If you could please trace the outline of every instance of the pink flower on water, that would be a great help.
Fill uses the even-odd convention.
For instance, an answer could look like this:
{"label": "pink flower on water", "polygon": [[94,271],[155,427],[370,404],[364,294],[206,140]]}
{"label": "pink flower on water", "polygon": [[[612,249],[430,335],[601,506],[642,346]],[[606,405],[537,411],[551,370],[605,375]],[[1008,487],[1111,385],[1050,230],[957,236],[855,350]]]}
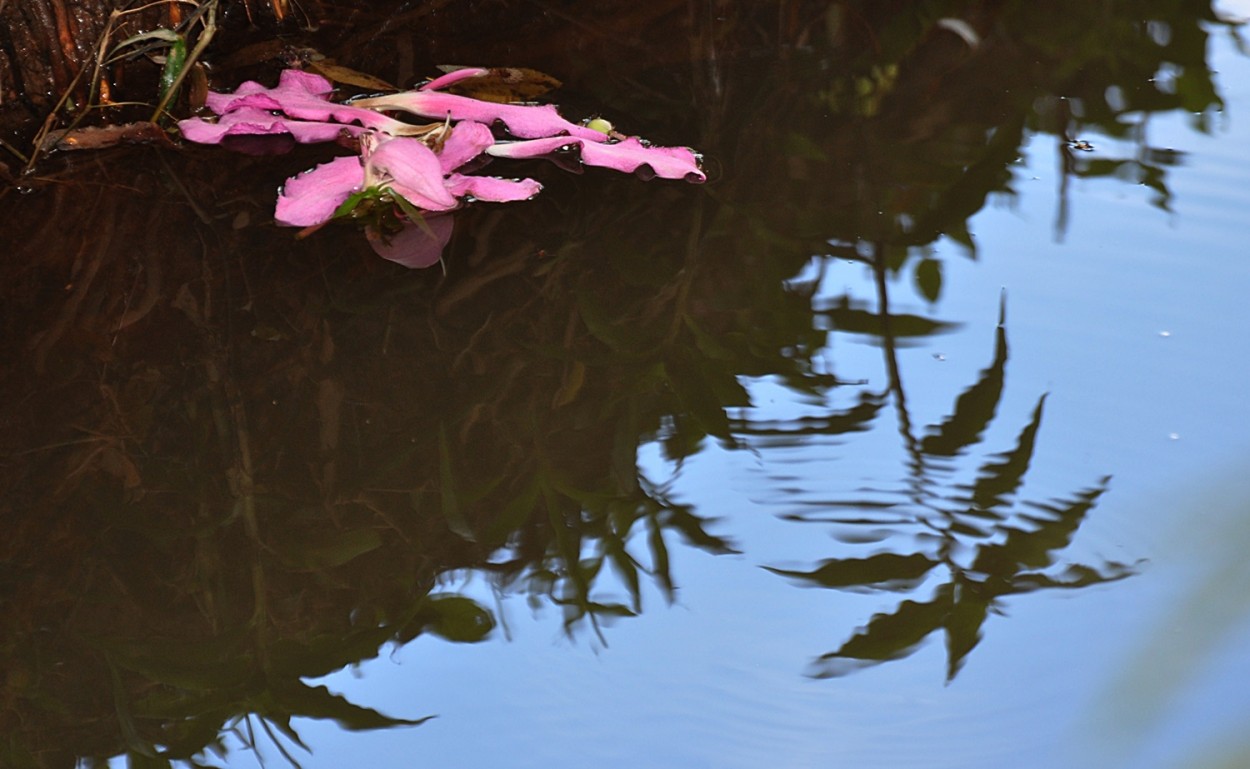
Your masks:
{"label": "pink flower on water", "polygon": [[[453,127],[438,154],[418,139],[369,133],[361,134],[361,155],[340,157],[288,180],[279,196],[275,213],[277,223],[289,226],[308,227],[327,223],[350,197],[369,188],[403,198],[415,208],[434,213],[447,212],[459,206],[462,197],[495,202],[510,202],[528,199],[541,191],[541,184],[531,179],[514,180],[458,174],[455,170],[480,154],[493,140],[489,129],[480,123],[464,122]],[[412,223],[399,234],[387,237],[376,231],[367,232],[371,244],[378,254],[411,267],[433,264],[451,232],[450,217],[425,217],[425,227]]]}
{"label": "pink flower on water", "polygon": [[[575,147],[582,162],[628,173],[643,170],[662,178],[705,181],[694,151],[681,147],[660,147],[565,120],[553,106],[489,102],[439,91],[459,81],[490,74],[489,70],[468,67],[437,78],[416,90],[341,103],[329,101],[334,87],[322,76],[293,69],[284,70],[275,89],[248,80],[232,94],[210,93],[205,105],[219,116],[214,121],[196,118],[180,121],[179,128],[188,141],[215,145],[227,137],[285,135],[300,143],[329,142],[351,137],[359,143],[361,155],[336,158],[288,180],[278,198],[274,219],[282,225],[313,228],[331,220],[353,196],[366,192],[365,199],[389,198],[416,220],[397,233],[381,233],[375,225],[367,225],[366,234],[377,254],[410,267],[424,267],[436,262],[452,231],[451,217],[437,215],[458,208],[465,199],[501,202],[524,200],[536,195],[542,185],[531,179],[512,180],[461,174],[456,170],[481,154],[504,158],[533,158]],[[405,112],[440,121],[423,125],[410,124],[382,114],[383,110]],[[490,126],[500,123],[517,141],[496,141]]]}
{"label": "pink flower on water", "polygon": [[361,135],[361,155],[340,157],[288,180],[279,197],[275,217],[280,224],[303,227],[318,225],[328,221],[349,197],[368,188],[386,190],[403,198],[417,208],[429,211],[447,211],[458,207],[460,198],[469,196],[482,201],[507,202],[529,199],[541,190],[540,183],[529,179],[516,180],[462,175],[454,170],[478,155],[494,141],[489,129],[480,123],[463,122],[452,128],[440,152],[436,153],[418,139],[370,133]]}

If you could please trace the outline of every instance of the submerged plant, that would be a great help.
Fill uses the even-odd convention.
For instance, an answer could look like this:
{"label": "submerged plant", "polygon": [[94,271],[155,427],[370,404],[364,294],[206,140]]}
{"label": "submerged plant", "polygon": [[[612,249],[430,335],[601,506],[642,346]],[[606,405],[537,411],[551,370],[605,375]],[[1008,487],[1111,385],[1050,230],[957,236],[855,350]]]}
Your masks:
{"label": "submerged plant", "polygon": [[[569,122],[551,105],[500,103],[441,91],[454,83],[490,75],[491,69],[467,68],[454,71],[411,91],[341,103],[329,100],[334,86],[319,75],[289,68],[281,73],[278,86],[271,89],[253,81],[245,82],[233,94],[211,93],[205,103],[218,119],[189,118],[178,123],[184,139],[214,145],[232,137],[284,135],[300,143],[347,142],[358,154],[338,157],[288,180],[278,197],[274,219],[282,225],[316,229],[332,220],[347,218],[365,222],[365,233],[378,255],[410,267],[426,267],[438,262],[451,232],[450,219],[441,215],[471,201],[509,202],[530,199],[543,188],[533,179],[507,179],[461,173],[458,169],[479,158],[532,158],[575,149],[583,164],[673,179],[705,181],[696,153],[685,147],[655,147],[636,137],[621,136],[601,119],[586,125]],[[384,112],[403,112],[440,122],[413,124],[388,116]],[[501,125],[502,139],[491,127]]]}

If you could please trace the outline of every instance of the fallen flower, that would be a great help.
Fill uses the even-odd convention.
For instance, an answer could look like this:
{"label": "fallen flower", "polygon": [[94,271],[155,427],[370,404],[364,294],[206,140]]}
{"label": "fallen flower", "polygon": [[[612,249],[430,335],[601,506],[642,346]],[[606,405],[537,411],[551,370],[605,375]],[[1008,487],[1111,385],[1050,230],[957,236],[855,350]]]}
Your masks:
{"label": "fallen flower", "polygon": [[[290,69],[281,72],[278,87],[270,88],[249,80],[231,94],[211,92],[205,102],[217,119],[192,118],[178,122],[185,140],[214,145],[229,137],[283,135],[303,144],[355,139],[361,154],[336,158],[289,179],[279,193],[274,220],[283,225],[314,229],[335,218],[350,217],[364,223],[367,238],[378,255],[412,268],[435,264],[452,231],[451,216],[439,216],[471,200],[506,202],[530,199],[542,189],[538,181],[463,174],[457,170],[481,155],[499,158],[534,158],[574,147],[582,163],[627,172],[647,171],[662,178],[701,182],[707,180],[692,149],[656,146],[619,134],[601,118],[584,125],[565,120],[554,106],[488,101],[438,90],[474,78],[497,78],[497,70],[465,68],[432,80],[416,90],[340,103],[330,101],[334,86],[321,75]],[[439,121],[415,125],[386,115],[381,111],[401,111]],[[491,128],[501,123],[511,137],[500,141]]]}
{"label": "fallen flower", "polygon": [[361,135],[361,156],[340,157],[288,180],[278,198],[275,219],[282,225],[305,227],[322,224],[334,217],[339,208],[353,195],[370,189],[397,195],[416,208],[428,211],[447,211],[459,206],[458,197],[471,196],[482,201],[507,202],[528,199],[541,191],[541,184],[531,179],[515,180],[461,175],[454,170],[482,152],[491,138],[489,129],[478,123],[464,122],[452,128],[439,155],[415,138],[389,137],[368,133]]}

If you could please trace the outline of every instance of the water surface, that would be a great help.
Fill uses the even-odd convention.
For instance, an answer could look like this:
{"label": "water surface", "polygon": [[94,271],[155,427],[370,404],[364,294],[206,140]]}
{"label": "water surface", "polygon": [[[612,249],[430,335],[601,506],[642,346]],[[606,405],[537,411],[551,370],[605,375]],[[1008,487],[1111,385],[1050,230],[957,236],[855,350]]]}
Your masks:
{"label": "water surface", "polygon": [[[507,57],[566,77],[568,110],[604,111],[630,130],[702,149],[712,178],[704,187],[547,170],[545,195],[515,208],[464,211],[442,275],[382,265],[347,228],[298,242],[264,223],[272,185],[312,156],[244,161],[232,177],[213,156],[185,151],[144,167],[156,227],[138,237],[122,223],[82,225],[140,245],[93,253],[83,232],[43,227],[49,259],[17,271],[23,313],[8,311],[6,489],[19,533],[1,563],[12,623],[5,708],[14,765],[50,766],[70,755],[144,766],[186,757],[218,767],[297,759],[303,767],[439,765],[725,767],[1199,767],[1232,765],[1247,754],[1247,574],[1244,565],[1247,432],[1244,256],[1250,68],[1229,25],[1200,3],[1093,14],[1087,3],[1042,13],[1029,4],[894,11],[838,2],[768,17],[700,4],[589,30],[559,12],[429,55]],[[369,19],[342,45],[365,62],[398,33]],[[39,189],[23,204],[47,221],[67,199]],[[644,49],[655,57],[612,76],[594,67]],[[195,179],[196,220],[170,179]],[[135,320],[156,269],[160,253],[160,296]],[[97,197],[92,212],[133,212],[116,197]]]}

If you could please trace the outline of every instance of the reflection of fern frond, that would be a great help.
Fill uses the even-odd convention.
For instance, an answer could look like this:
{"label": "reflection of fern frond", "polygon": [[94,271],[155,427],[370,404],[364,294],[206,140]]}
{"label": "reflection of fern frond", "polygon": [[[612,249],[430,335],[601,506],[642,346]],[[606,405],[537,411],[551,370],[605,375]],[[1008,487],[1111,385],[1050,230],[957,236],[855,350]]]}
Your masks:
{"label": "reflection of fern frond", "polygon": [[1108,477],[1070,496],[1041,502],[1015,501],[1033,460],[1046,396],[1041,396],[1010,450],[991,455],[982,462],[970,482],[961,483],[945,461],[978,447],[996,415],[1002,394],[1007,352],[1005,327],[1000,316],[992,362],[957,399],[951,414],[919,441],[908,441],[913,455],[906,499],[868,505],[862,500],[846,500],[820,506],[842,511],[826,517],[812,510],[787,517],[794,521],[832,523],[847,528],[871,527],[874,535],[861,538],[877,542],[884,525],[893,536],[910,532],[929,545],[925,552],[879,552],[869,556],[828,559],[809,571],[768,568],[772,572],[807,585],[851,591],[912,593],[933,580],[937,567],[945,567],[946,575],[926,600],[903,599],[891,610],[875,615],[838,648],[815,659],[811,672],[815,677],[832,677],[912,654],[932,633],[941,632],[947,641],[947,679],[953,678],[981,637],[985,621],[1004,597],[1053,588],[1077,588],[1120,579],[1135,573],[1134,567],[1109,561],[1095,566],[1075,564],[1052,570],[1107,486]]}

